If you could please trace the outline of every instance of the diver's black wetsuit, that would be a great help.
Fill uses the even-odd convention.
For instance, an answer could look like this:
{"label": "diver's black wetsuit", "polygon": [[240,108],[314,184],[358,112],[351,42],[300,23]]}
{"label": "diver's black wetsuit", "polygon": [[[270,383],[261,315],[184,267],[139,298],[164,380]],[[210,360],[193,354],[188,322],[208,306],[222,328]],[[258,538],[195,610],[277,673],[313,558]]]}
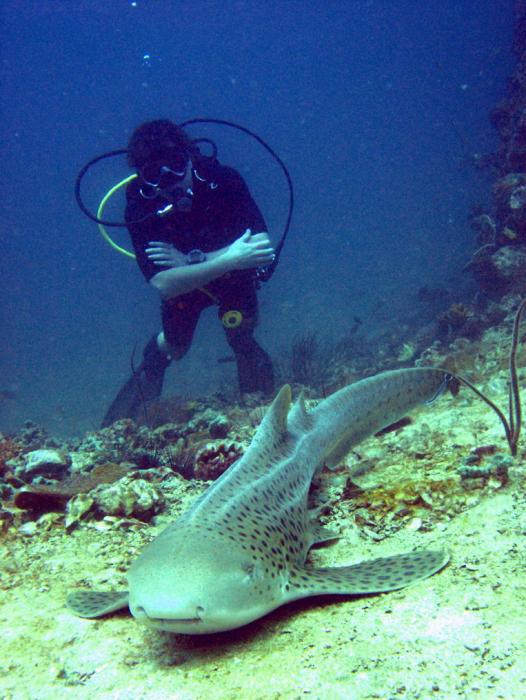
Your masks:
{"label": "diver's black wetsuit", "polygon": [[[197,167],[197,176],[193,176],[192,190],[194,194],[190,212],[176,211],[163,217],[154,214],[142,222],[128,225],[139,267],[147,280],[165,268],[157,266],[149,259],[145,250],[153,240],[172,244],[176,249],[185,254],[197,248],[205,253],[217,250],[233,242],[249,228],[255,233],[267,230],[265,222],[244,181],[237,171],[214,161],[202,174]],[[162,303],[162,321],[165,337],[172,349],[172,359],[179,359],[188,351],[201,311],[212,304],[217,304],[220,320],[228,310],[241,312],[241,322],[235,327],[224,326],[227,340],[236,356],[240,392],[262,391],[268,394],[273,391],[273,370],[270,358],[254,339],[253,332],[258,320],[258,306],[253,269],[228,273],[201,288]],[[141,180],[137,178],[127,186],[126,221],[136,221],[149,212],[157,211],[164,203],[159,199],[146,199],[140,194]]]}

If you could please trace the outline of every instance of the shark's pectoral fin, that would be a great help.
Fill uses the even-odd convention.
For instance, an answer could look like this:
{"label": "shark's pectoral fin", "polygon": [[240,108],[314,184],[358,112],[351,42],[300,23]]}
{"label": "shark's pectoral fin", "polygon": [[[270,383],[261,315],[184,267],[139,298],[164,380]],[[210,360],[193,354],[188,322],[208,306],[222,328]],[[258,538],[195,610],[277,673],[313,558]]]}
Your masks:
{"label": "shark's pectoral fin", "polygon": [[444,567],[450,558],[445,551],[419,551],[410,553],[375,559],[351,566],[331,568],[297,568],[291,572],[287,600],[293,600],[305,597],[324,594],[344,594],[355,595],[385,592],[399,589],[432,575]]}
{"label": "shark's pectoral fin", "polygon": [[333,541],[340,539],[340,534],[323,526],[319,524],[311,524],[309,530],[310,538],[313,544],[318,544],[326,542]]}
{"label": "shark's pectoral fin", "polygon": [[68,594],[66,601],[68,608],[75,614],[80,617],[87,618],[96,618],[128,607],[128,602],[129,596],[127,591],[102,591],[80,590]]}
{"label": "shark's pectoral fin", "polygon": [[340,534],[320,524],[318,520],[322,512],[326,509],[326,504],[321,505],[308,511],[309,521],[306,537],[309,547],[318,544],[340,539]]}

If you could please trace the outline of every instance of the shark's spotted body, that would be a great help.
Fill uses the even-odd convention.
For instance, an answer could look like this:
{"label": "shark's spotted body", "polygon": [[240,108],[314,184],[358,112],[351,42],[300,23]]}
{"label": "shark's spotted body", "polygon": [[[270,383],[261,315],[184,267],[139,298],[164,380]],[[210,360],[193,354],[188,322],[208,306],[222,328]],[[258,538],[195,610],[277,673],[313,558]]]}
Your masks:
{"label": "shark's spotted body", "polygon": [[291,408],[290,386],[283,387],[267,412],[246,453],[195,502],[191,508],[148,545],[132,565],[128,574],[129,592],[112,593],[81,591],[69,595],[68,604],[79,616],[96,617],[127,606],[138,620],[163,630],[191,634],[215,632],[235,628],[254,620],[289,601],[320,594],[362,594],[395,590],[433,574],[447,563],[447,555],[441,551],[415,552],[338,568],[313,568],[305,565],[307,554],[313,543],[333,538],[331,534],[317,524],[307,505],[309,487],[315,474],[324,464],[335,465],[362,439],[397,420],[417,405],[434,399],[448,382],[444,370],[427,368],[390,371],[361,381],[336,392],[307,414],[302,398]]}

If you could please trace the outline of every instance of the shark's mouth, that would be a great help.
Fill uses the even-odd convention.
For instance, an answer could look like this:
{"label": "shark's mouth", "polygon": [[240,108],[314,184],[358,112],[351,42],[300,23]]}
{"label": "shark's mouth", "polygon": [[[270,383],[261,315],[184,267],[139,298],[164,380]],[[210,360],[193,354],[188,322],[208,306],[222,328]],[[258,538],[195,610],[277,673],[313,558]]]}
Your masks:
{"label": "shark's mouth", "polygon": [[154,618],[153,621],[158,622],[163,624],[168,623],[175,623],[180,624],[178,623],[187,624],[185,623],[193,624],[201,622],[201,618],[198,617],[194,618]]}
{"label": "shark's mouth", "polygon": [[141,605],[136,606],[132,605],[130,609],[135,618],[140,622],[148,626],[160,629],[168,629],[171,627],[189,627],[198,625],[203,621],[200,613],[205,611],[199,606],[195,607],[195,616],[181,617],[164,617],[153,614],[148,614],[145,608]]}
{"label": "shark's mouth", "polygon": [[147,617],[142,620],[148,626],[166,631],[180,631],[182,627],[187,628],[194,627],[202,623],[202,619],[200,617],[188,618],[153,618]]}

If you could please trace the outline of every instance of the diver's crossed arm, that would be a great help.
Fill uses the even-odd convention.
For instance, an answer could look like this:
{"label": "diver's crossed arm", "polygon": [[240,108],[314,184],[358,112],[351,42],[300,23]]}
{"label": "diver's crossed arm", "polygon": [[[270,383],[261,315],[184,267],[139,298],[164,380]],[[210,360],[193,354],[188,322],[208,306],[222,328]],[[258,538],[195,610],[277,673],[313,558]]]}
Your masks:
{"label": "diver's crossed arm", "polygon": [[168,269],[158,273],[151,278],[150,283],[160,294],[163,300],[171,299],[199,288],[214,280],[233,269],[220,256],[203,262],[190,265],[186,264]]}
{"label": "diver's crossed arm", "polygon": [[226,247],[207,253],[206,260],[200,263],[188,264],[187,256],[169,244],[153,241],[146,250],[148,257],[157,265],[169,268],[158,273],[151,278],[150,282],[154,288],[158,290],[162,298],[167,300],[192,291],[214,280],[231,271],[247,269],[270,264],[274,258],[274,250],[266,232],[254,234],[248,229],[238,239]]}

